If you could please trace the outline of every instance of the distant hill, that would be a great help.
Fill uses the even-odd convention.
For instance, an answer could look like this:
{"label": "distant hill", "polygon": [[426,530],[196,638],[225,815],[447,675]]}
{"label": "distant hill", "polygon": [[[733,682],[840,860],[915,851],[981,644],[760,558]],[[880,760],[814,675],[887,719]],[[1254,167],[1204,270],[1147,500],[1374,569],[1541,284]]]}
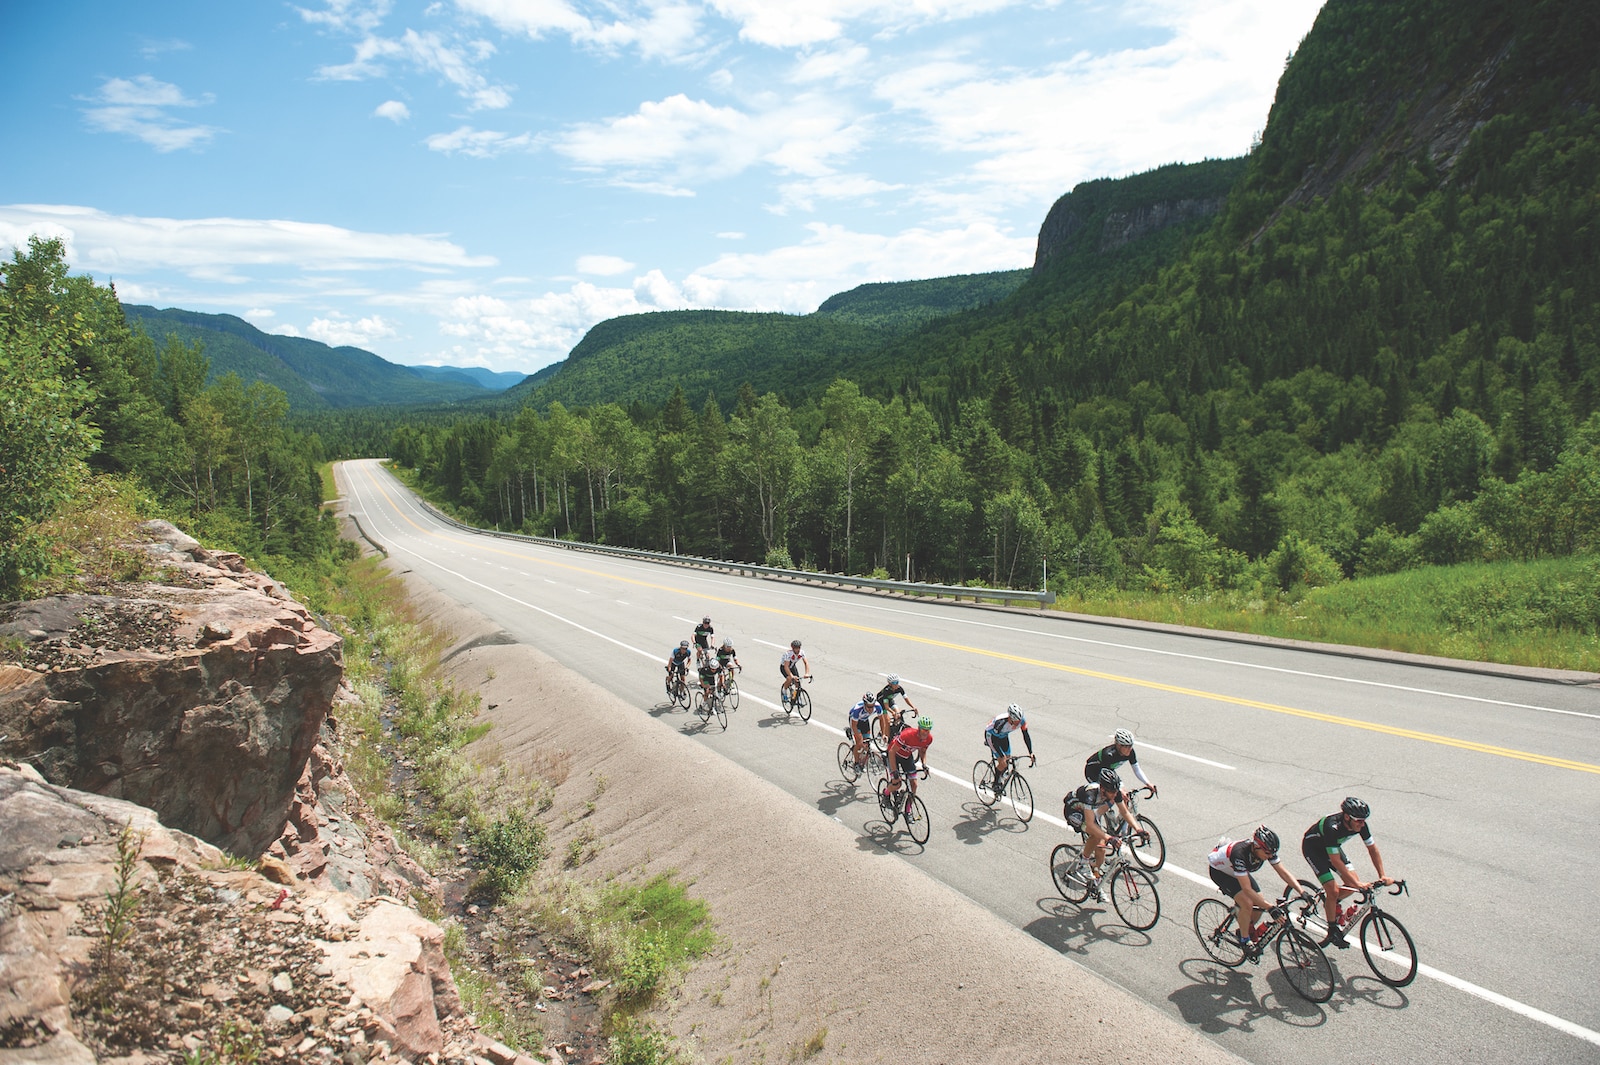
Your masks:
{"label": "distant hill", "polygon": [[453,370],[443,375],[391,363],[370,352],[350,346],[332,347],[314,340],[266,333],[236,316],[127,304],[123,308],[130,325],[141,328],[161,347],[172,335],[185,344],[199,342],[209,360],[212,379],[232,371],[247,383],[260,380],[284,390],[293,411],[383,405],[439,404],[474,400],[494,395],[495,391],[467,376],[471,371]]}
{"label": "distant hill", "polygon": [[518,372],[499,372],[480,367],[462,367],[427,365],[412,365],[407,368],[431,380],[462,380],[494,392],[500,392],[522,382],[528,375]]}
{"label": "distant hill", "polygon": [[1016,270],[900,282],[869,283],[830,297],[821,304],[814,314],[901,333],[920,326],[936,318],[996,302],[1010,295],[1029,277],[1029,270]]}

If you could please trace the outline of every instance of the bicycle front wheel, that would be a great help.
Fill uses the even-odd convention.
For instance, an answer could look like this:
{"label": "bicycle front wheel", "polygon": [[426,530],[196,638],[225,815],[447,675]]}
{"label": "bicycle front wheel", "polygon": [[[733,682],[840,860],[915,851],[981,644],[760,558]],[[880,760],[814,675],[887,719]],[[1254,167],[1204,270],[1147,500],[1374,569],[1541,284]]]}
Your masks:
{"label": "bicycle front wheel", "polygon": [[1193,913],[1194,929],[1205,951],[1212,959],[1229,968],[1239,967],[1245,960],[1244,951],[1235,934],[1235,911],[1232,905],[1218,898],[1204,898],[1196,906]]}
{"label": "bicycle front wheel", "polygon": [[1402,924],[1394,917],[1379,910],[1367,913],[1360,926],[1360,936],[1363,955],[1375,976],[1390,987],[1405,987],[1412,983],[1418,971],[1418,963],[1413,940]]}
{"label": "bicycle front wheel", "polygon": [[1154,879],[1147,871],[1124,863],[1116,872],[1111,884],[1111,898],[1117,913],[1129,928],[1140,931],[1148,930],[1157,923],[1160,913],[1160,900]]}
{"label": "bicycle front wheel", "polygon": [[736,680],[730,677],[726,683],[726,691],[725,696],[729,709],[734,710],[738,709],[740,702],[740,691]]}
{"label": "bicycle front wheel", "polygon": [[1034,811],[1033,795],[1031,787],[1023,776],[1013,770],[1006,788],[1006,793],[1018,820],[1025,824],[1031,821]]}
{"label": "bicycle front wheel", "polygon": [[931,826],[925,805],[919,796],[913,795],[907,800],[904,810],[907,830],[914,842],[920,845],[927,843],[931,832]]}
{"label": "bicycle front wheel", "polygon": [[1082,863],[1080,846],[1074,843],[1064,842],[1056,846],[1051,853],[1050,863],[1052,878],[1058,893],[1069,902],[1080,904],[1088,897],[1087,869]]}
{"label": "bicycle front wheel", "polygon": [[1294,991],[1309,1002],[1322,1003],[1331,999],[1334,988],[1334,976],[1331,964],[1319,946],[1306,933],[1292,926],[1286,926],[1276,940],[1276,952],[1280,967]]}
{"label": "bicycle front wheel", "polygon": [[898,807],[897,798],[889,793],[887,779],[880,777],[875,784],[875,791],[883,820],[892,827],[898,816]]}
{"label": "bicycle front wheel", "polygon": [[1164,839],[1158,827],[1147,816],[1137,814],[1135,830],[1145,833],[1147,838],[1141,843],[1136,838],[1130,842],[1132,856],[1139,865],[1152,872],[1160,870],[1164,865],[1166,854]]}
{"label": "bicycle front wheel", "polygon": [[983,759],[974,764],[972,778],[977,798],[986,806],[993,806],[996,801],[996,797],[994,792],[993,767],[991,763]]}
{"label": "bicycle front wheel", "polygon": [[837,764],[843,779],[850,783],[854,784],[860,777],[862,770],[856,763],[852,744],[848,742],[843,742],[838,745],[837,756]]}
{"label": "bicycle front wheel", "polygon": [[800,688],[795,693],[791,701],[794,708],[803,721],[809,721],[811,714],[811,702],[809,694],[804,688]]}
{"label": "bicycle front wheel", "polygon": [[691,696],[690,691],[686,683],[680,680],[675,686],[673,692],[673,700],[675,705],[686,711],[690,709],[691,703]]}
{"label": "bicycle front wheel", "polygon": [[711,703],[711,708],[719,725],[721,730],[725,731],[727,726],[727,713],[725,705],[723,701],[720,697],[714,697]]}

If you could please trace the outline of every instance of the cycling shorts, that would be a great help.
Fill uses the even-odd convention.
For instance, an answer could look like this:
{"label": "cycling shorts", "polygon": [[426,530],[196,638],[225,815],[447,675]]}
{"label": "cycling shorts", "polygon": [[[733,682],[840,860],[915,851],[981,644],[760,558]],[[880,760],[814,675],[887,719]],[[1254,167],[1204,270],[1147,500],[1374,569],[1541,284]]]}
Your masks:
{"label": "cycling shorts", "polygon": [[871,727],[871,723],[870,719],[864,718],[852,718],[849,722],[852,733],[864,740],[870,739]]}
{"label": "cycling shorts", "polygon": [[894,759],[896,776],[911,778],[918,772],[918,765],[916,757],[897,754]]}
{"label": "cycling shorts", "polygon": [[997,757],[1010,757],[1011,739],[1009,734],[1002,736],[986,731],[985,736],[987,744]]}
{"label": "cycling shorts", "polygon": [[[1212,880],[1224,894],[1231,898],[1236,898],[1240,891],[1240,879],[1232,874],[1218,869],[1213,866],[1208,867]],[[1259,892],[1259,885],[1254,875],[1247,874],[1251,888]]]}
{"label": "cycling shorts", "polygon": [[[1319,834],[1307,834],[1302,840],[1302,855],[1315,872],[1320,883],[1325,884],[1332,882],[1336,877],[1328,853]],[[1341,847],[1340,857],[1348,866],[1348,861]]]}

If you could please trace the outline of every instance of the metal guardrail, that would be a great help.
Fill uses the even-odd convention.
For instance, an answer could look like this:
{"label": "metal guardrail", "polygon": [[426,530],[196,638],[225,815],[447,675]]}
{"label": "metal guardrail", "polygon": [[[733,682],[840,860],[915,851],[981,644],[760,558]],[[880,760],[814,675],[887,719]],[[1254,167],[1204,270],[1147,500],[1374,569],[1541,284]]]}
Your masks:
{"label": "metal guardrail", "polygon": [[496,537],[558,548],[719,570],[748,575],[944,598],[1001,601],[1032,601],[1042,606],[1055,602],[1055,592],[944,585],[890,580],[769,567],[755,564],[617,547],[563,539],[531,536],[471,526],[452,517],[418,496],[418,501],[438,519],[459,529]]}

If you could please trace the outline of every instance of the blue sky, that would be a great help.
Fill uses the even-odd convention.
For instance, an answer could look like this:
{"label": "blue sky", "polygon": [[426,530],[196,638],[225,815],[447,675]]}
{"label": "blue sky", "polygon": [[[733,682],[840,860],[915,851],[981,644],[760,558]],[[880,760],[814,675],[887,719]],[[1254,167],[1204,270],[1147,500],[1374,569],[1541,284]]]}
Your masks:
{"label": "blue sky", "polygon": [[1052,201],[1080,181],[1244,152],[1264,124],[1284,61],[1310,28],[1321,0],[807,0],[803,4],[748,0],[309,0],[305,2],[8,3],[0,13],[0,156],[0,251],[39,233],[66,238],[74,268],[115,284],[124,301],[240,315],[263,329],[364,347],[394,362],[469,365],[529,372],[563,357],[593,323],[624,313],[700,307],[808,313],[830,294],[867,283],[1031,266],[1037,230]]}

